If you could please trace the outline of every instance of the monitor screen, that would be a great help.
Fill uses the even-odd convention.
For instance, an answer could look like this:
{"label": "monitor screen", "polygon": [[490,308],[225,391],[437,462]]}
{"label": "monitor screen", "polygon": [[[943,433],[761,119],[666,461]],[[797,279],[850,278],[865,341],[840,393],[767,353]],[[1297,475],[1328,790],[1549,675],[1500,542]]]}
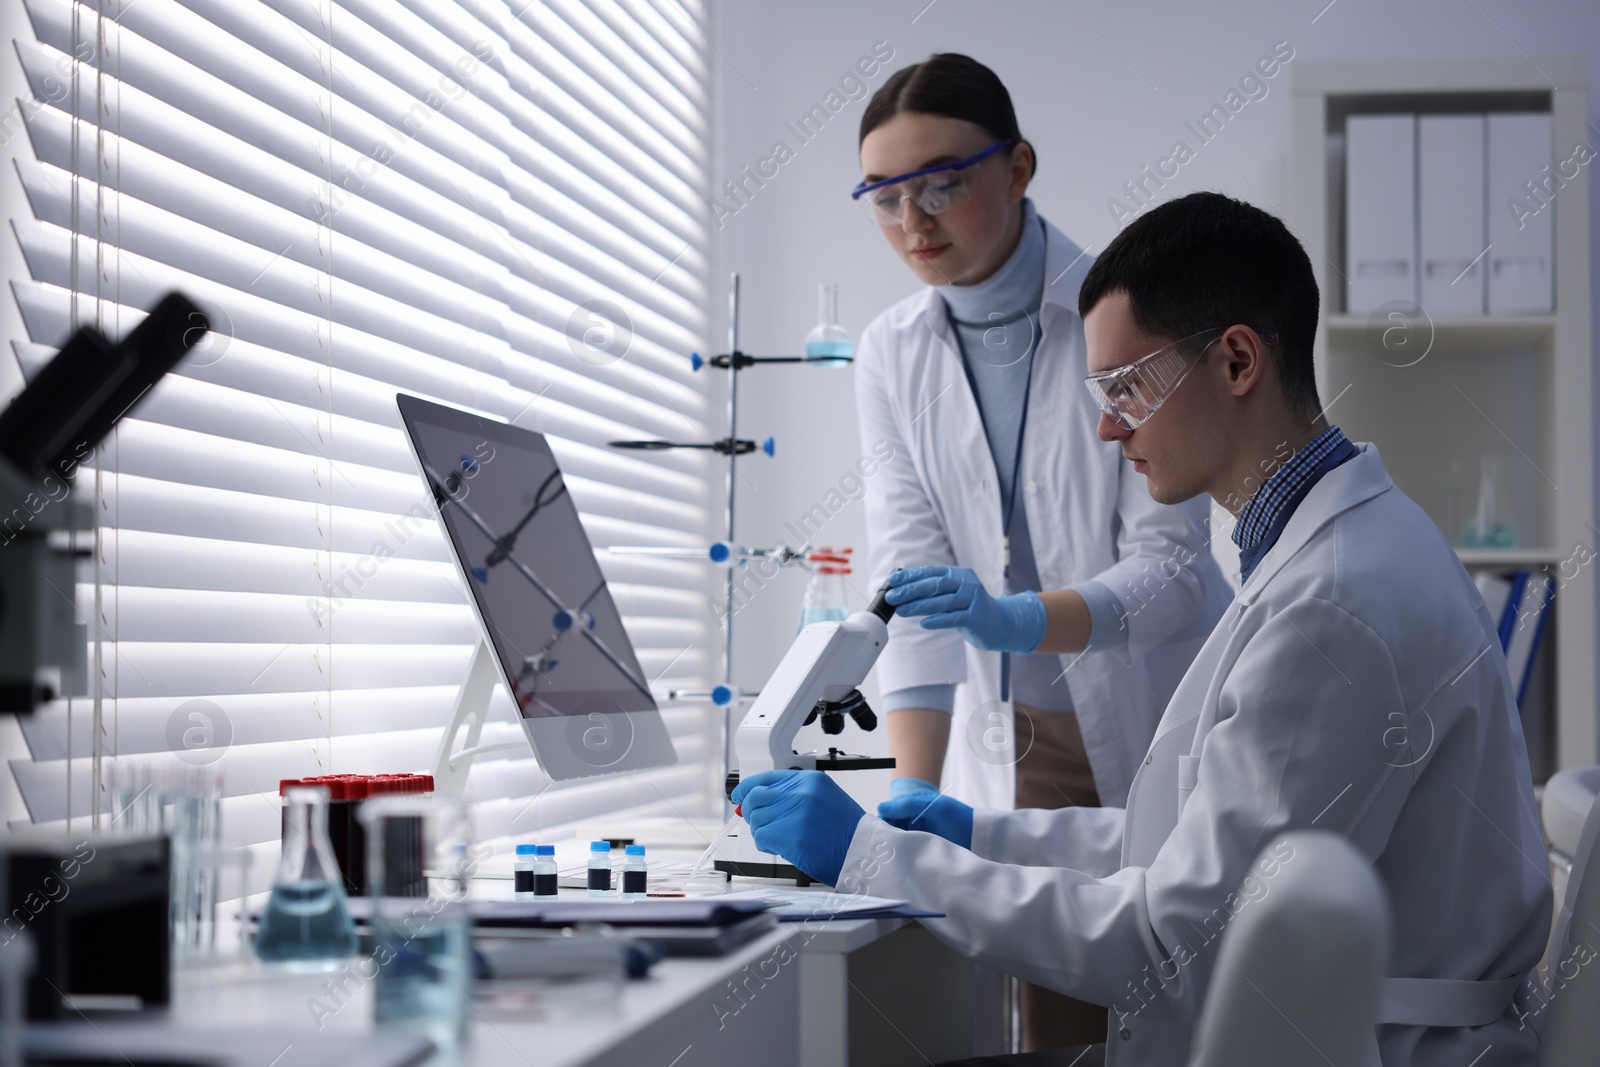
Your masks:
{"label": "monitor screen", "polygon": [[545,769],[558,779],[675,762],[675,757],[647,682],[549,444],[542,434],[402,394],[397,397],[402,419],[443,528],[511,698]]}

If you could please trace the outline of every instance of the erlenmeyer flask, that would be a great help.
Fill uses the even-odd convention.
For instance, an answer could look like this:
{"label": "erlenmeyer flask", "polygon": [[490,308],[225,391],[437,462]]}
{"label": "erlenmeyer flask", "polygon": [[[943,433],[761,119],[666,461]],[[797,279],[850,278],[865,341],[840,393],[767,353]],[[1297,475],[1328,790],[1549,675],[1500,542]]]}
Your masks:
{"label": "erlenmeyer flask", "polygon": [[356,954],[358,943],[328,835],[329,790],[322,786],[293,786],[285,792],[286,817],[281,860],[267,907],[263,912],[256,942],[256,954],[266,962],[319,965]]}
{"label": "erlenmeyer flask", "polygon": [[826,365],[843,366],[851,362],[853,353],[853,345],[848,334],[838,322],[837,309],[837,283],[825,283],[819,286],[817,324],[808,335],[805,342],[805,357],[807,362]]}

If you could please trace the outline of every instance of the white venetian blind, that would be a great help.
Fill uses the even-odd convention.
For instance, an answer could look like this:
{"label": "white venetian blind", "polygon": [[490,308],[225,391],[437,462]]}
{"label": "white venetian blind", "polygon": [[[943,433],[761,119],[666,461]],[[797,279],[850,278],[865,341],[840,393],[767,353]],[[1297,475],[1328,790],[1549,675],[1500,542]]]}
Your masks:
{"label": "white venetian blind", "polygon": [[[27,138],[13,154],[31,216],[10,219],[32,277],[12,282],[29,340],[13,347],[28,374],[81,322],[120,337],[163,292],[176,287],[207,307],[218,333],[148,395],[77,479],[98,509],[100,549],[76,596],[92,626],[90,694],[44,708],[22,723],[28,751],[8,755],[31,822],[85,827],[105,804],[102,777],[120,759],[179,760],[186,702],[203,699],[222,713],[225,837],[275,850],[278,779],[330,772],[428,771],[478,632],[438,528],[392,522],[427,499],[398,425],[395,392],[419,394],[548,433],[594,544],[703,545],[712,527],[711,462],[704,453],[625,453],[605,446],[614,437],[705,438],[707,406],[684,358],[706,331],[708,80],[700,5],[667,0],[23,0],[34,36],[14,42],[34,98],[23,105]],[[485,837],[528,833],[608,813],[668,815],[708,809],[714,744],[706,708],[664,709],[681,761],[676,767],[552,786],[526,750],[483,758],[468,786]],[[705,680],[715,667],[705,568],[599,553],[643,667],[657,689]],[[505,700],[482,743],[521,738]],[[598,349],[573,340],[599,323]]]}

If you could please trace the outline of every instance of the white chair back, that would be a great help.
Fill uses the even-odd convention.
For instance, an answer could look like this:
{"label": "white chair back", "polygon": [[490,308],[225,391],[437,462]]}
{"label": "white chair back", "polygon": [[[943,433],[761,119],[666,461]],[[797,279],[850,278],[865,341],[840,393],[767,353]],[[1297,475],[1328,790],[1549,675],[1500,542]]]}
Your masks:
{"label": "white chair back", "polygon": [[1550,945],[1546,955],[1544,1023],[1539,1067],[1591,1067],[1600,1060],[1600,869],[1600,797],[1596,798],[1589,809],[1567,879]]}
{"label": "white chair back", "polygon": [[1286,1064],[1332,1064],[1336,1067],[1379,1067],[1375,1028],[1380,987],[1389,965],[1390,919],[1386,896],[1367,858],[1341,836],[1323,831],[1297,831],[1279,836],[1261,854],[1282,857],[1284,844],[1294,851],[1271,879],[1257,878],[1240,889],[1240,899],[1247,901],[1222,936],[1216,968],[1196,1032],[1190,1067],[1281,1067]]}

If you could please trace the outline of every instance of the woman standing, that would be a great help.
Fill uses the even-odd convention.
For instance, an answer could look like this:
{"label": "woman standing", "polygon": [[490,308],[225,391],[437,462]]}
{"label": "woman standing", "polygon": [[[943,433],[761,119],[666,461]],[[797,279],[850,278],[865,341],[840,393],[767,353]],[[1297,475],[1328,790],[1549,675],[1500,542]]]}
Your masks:
{"label": "woman standing", "polygon": [[[1122,805],[1165,703],[1233,593],[1210,556],[1205,506],[1158,506],[1114,447],[1096,439],[1096,411],[1080,384],[1088,372],[1076,296],[1092,258],[1037,214],[1026,192],[1036,167],[1033,147],[1022,137],[1008,92],[991,70],[963,54],[938,54],[895,73],[869,101],[860,126],[862,181],[852,195],[925,289],[880,314],[863,334],[855,370],[863,445],[888,442],[895,456],[868,485],[866,504],[873,587],[897,567],[929,566],[911,590],[924,624],[900,617],[877,666],[897,774],[881,817],[912,829],[938,785],[971,805],[992,808]],[[1104,1040],[1105,1011],[1026,984],[1022,990],[1025,1052]],[[983,651],[1030,646],[1032,655]],[[1049,623],[1053,644],[1036,648]]]}

